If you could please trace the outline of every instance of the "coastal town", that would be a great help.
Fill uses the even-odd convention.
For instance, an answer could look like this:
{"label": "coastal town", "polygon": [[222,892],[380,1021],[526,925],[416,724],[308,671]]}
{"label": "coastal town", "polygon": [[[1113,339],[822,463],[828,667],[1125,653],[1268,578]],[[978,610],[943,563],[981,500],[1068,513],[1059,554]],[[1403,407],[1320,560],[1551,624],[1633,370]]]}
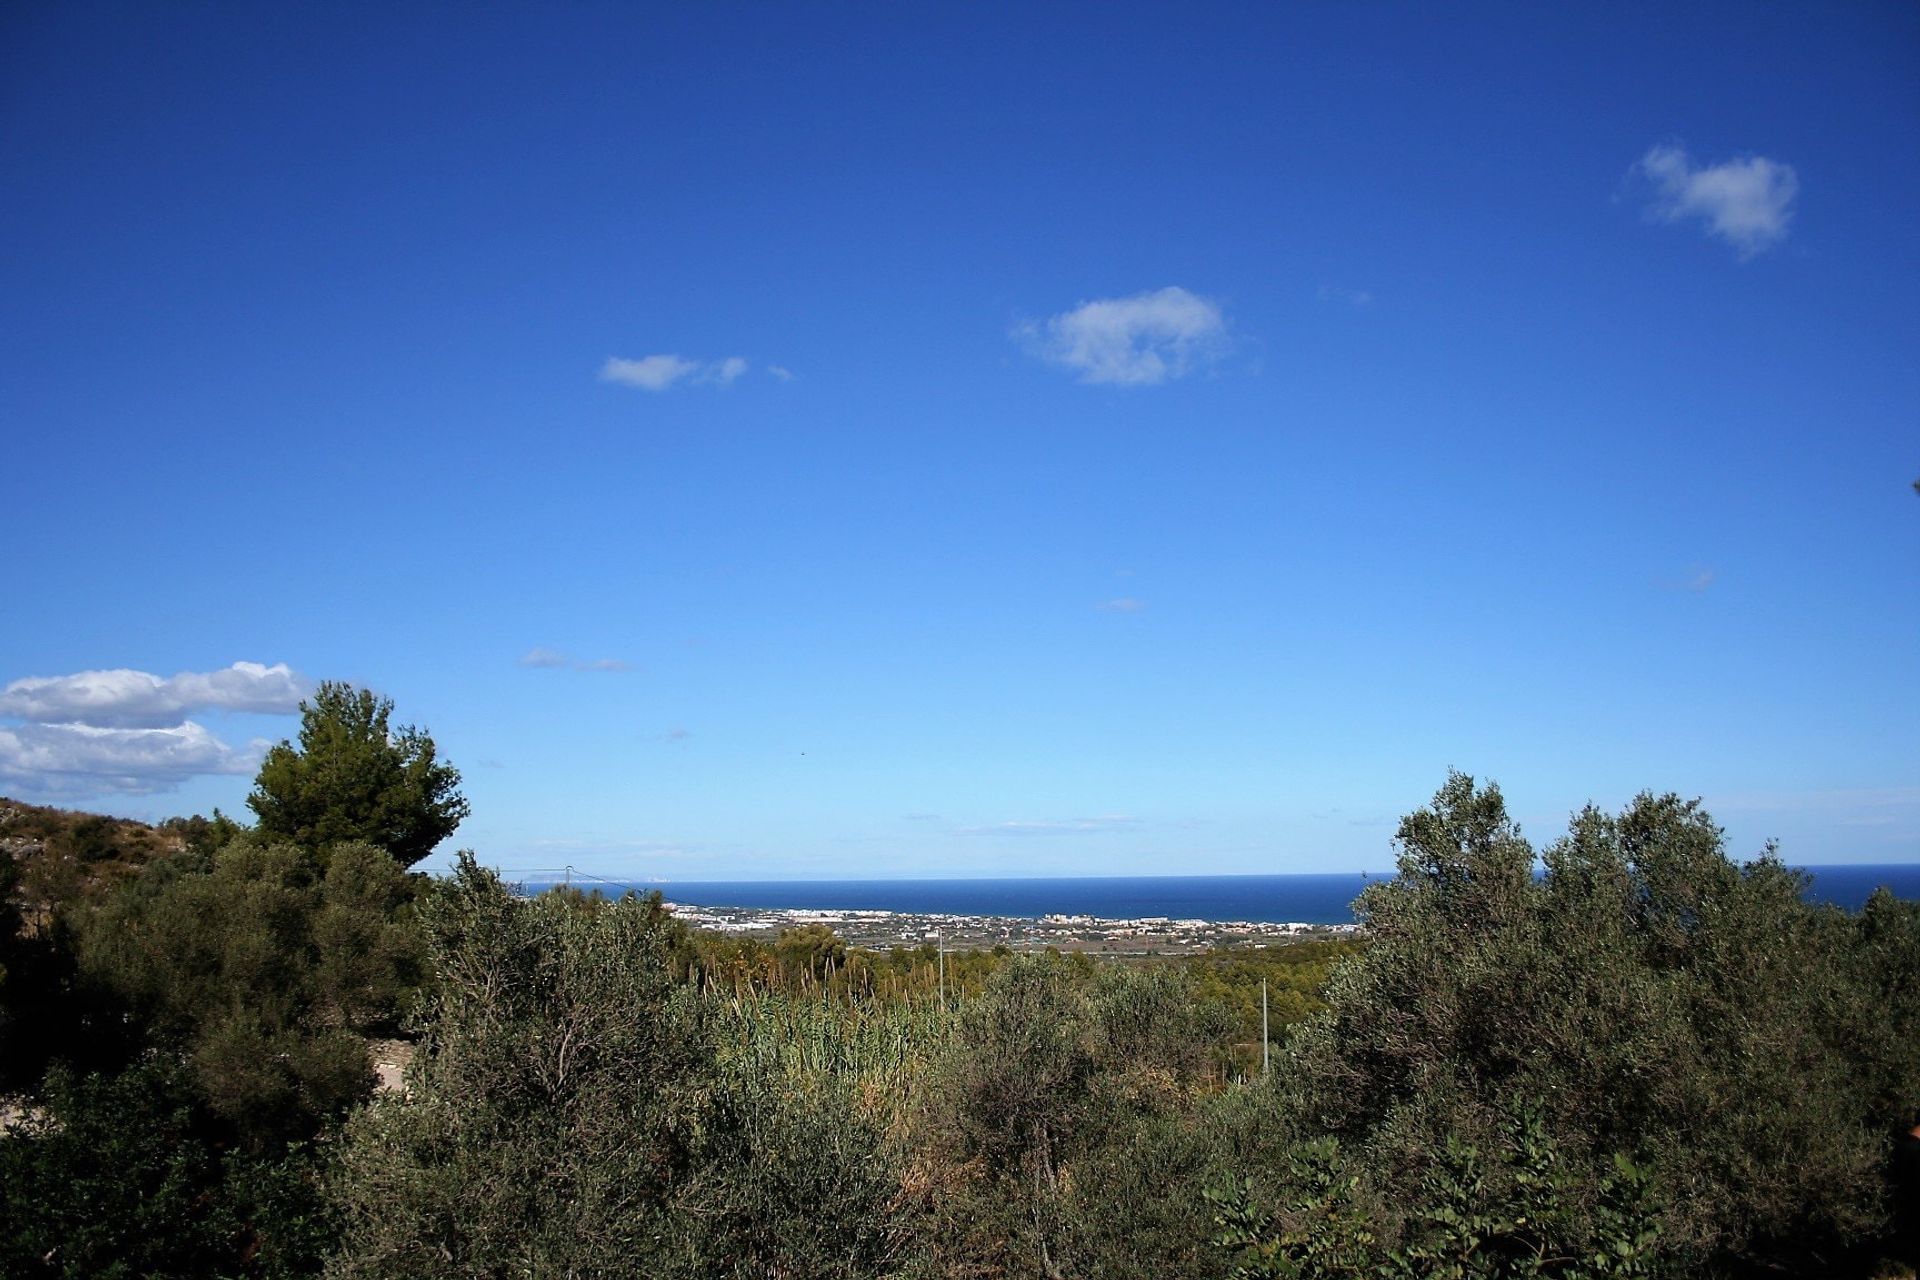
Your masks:
{"label": "coastal town", "polygon": [[933,946],[949,950],[988,949],[1001,945],[1016,951],[1049,949],[1121,955],[1177,955],[1197,953],[1228,946],[1260,948],[1302,940],[1350,937],[1359,932],[1359,925],[1177,919],[1159,916],[1112,920],[1088,915],[1051,914],[1036,918],[951,914],[923,914],[878,910],[706,906],[667,901],[666,907],[690,927],[771,939],[784,929],[814,925],[830,927],[850,944],[875,949]]}

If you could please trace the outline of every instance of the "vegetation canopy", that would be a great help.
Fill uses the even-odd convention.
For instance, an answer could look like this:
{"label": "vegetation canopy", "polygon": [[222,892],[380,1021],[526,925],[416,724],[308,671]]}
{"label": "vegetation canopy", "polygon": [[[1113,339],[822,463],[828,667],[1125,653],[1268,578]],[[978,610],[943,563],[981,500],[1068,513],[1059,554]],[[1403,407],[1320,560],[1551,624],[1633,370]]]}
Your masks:
{"label": "vegetation canopy", "polygon": [[[822,924],[763,940],[689,931],[655,896],[524,895],[463,852],[451,877],[410,876],[387,846],[189,821],[155,829],[32,810],[18,817],[23,862],[0,861],[0,1023],[9,1111],[0,1114],[0,1274],[11,1276],[457,1277],[576,1276],[832,1280],[1244,1280],[1772,1277],[1912,1278],[1915,1185],[1894,1165],[1920,1097],[1920,906],[1879,892],[1857,913],[1807,903],[1805,879],[1768,850],[1741,864],[1699,803],[1647,793],[1616,814],[1586,808],[1542,851],[1523,837],[1498,788],[1457,773],[1398,829],[1399,873],[1358,900],[1365,939],[1173,958],[854,948]],[[371,694],[324,685],[295,762],[324,761],[329,741],[405,754]],[[372,1049],[398,1036],[412,1043],[401,1087],[376,1092]],[[1279,1029],[1271,1075],[1258,1074],[1261,988]]]}
{"label": "vegetation canopy", "polygon": [[257,817],[259,833],[320,850],[341,842],[364,841],[385,849],[405,868],[422,860],[468,816],[469,804],[459,790],[460,773],[438,758],[434,741],[424,730],[411,726],[389,728],[392,701],[342,682],[325,682],[301,705],[302,719],[298,747],[284,740],[268,752],[247,802]]}

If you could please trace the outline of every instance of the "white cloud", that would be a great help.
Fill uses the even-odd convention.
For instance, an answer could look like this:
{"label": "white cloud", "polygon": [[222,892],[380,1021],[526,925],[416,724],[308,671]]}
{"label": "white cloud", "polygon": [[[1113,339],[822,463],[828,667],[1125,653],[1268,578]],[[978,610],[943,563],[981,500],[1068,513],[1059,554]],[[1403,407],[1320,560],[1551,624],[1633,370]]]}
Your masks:
{"label": "white cloud", "polygon": [[610,357],[601,368],[601,380],[657,392],[667,390],[677,382],[696,372],[700,367],[699,363],[673,354],[654,354],[636,360]]}
{"label": "white cloud", "polygon": [[1126,613],[1137,613],[1146,610],[1146,602],[1137,598],[1129,597],[1120,597],[1101,602],[1097,607],[1100,611]]}
{"label": "white cloud", "polygon": [[600,380],[661,393],[683,382],[693,385],[729,385],[747,373],[751,366],[744,357],[734,356],[712,361],[693,360],[676,354],[663,353],[646,356],[640,359],[608,358],[600,370]]}
{"label": "white cloud", "polygon": [[1319,301],[1345,304],[1356,308],[1368,306],[1374,300],[1374,296],[1370,291],[1327,285],[1322,285],[1316,295]]}
{"label": "white cloud", "polygon": [[256,769],[267,743],[256,740],[245,753],[234,751],[199,724],[189,721],[167,728],[122,728],[75,724],[30,724],[0,728],[0,779],[38,794],[93,794],[110,791],[144,794],[167,789],[192,776],[208,774],[249,774]]}
{"label": "white cloud", "polygon": [[535,647],[518,658],[518,664],[525,667],[540,669],[568,669],[587,672],[623,672],[631,670],[631,663],[610,657],[589,660],[577,659],[565,653],[542,647]]}
{"label": "white cloud", "polygon": [[1664,590],[1685,592],[1699,594],[1708,591],[1718,579],[1715,569],[1697,565],[1687,568],[1682,576],[1658,579],[1658,586]]}
{"label": "white cloud", "polygon": [[792,381],[795,375],[788,368],[778,365],[767,365],[767,371],[770,375],[783,382]]}
{"label": "white cloud", "polygon": [[130,669],[97,670],[52,677],[29,677],[11,682],[0,693],[0,715],[41,723],[126,728],[182,725],[190,713],[205,709],[272,714],[293,713],[308,687],[285,663],[270,665],[238,661],[228,668],[208,673],[181,673],[169,678]]}
{"label": "white cloud", "polygon": [[1668,223],[1696,217],[1705,223],[1710,233],[1729,243],[1744,260],[1784,241],[1792,218],[1792,203],[1798,191],[1798,176],[1790,166],[1758,155],[1698,166],[1678,143],[1652,146],[1634,168],[1654,186],[1654,198],[1648,209],[1649,216]]}
{"label": "white cloud", "polygon": [[1186,375],[1201,365],[1219,359],[1227,350],[1227,323],[1219,305],[1176,286],[1125,297],[1093,300],[1041,322],[1023,324],[1013,334],[1035,356],[1075,372],[1084,384],[1153,385]]}

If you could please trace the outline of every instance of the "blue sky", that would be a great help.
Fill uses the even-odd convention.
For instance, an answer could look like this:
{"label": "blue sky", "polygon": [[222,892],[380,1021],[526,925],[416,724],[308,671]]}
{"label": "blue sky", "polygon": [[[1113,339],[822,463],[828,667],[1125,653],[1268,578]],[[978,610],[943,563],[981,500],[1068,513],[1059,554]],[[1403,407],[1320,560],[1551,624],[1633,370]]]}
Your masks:
{"label": "blue sky", "polygon": [[0,671],[0,793],[144,816],[241,806],[258,743],[291,734],[298,691],[324,677],[377,687],[463,770],[474,814],[455,839],[498,863],[672,878],[1339,871],[1388,865],[1393,822],[1459,768],[1496,779],[1538,839],[1588,800],[1616,807],[1644,788],[1704,796],[1741,854],[1776,835],[1795,862],[1920,861],[1920,166],[1920,17],[1908,6],[727,6],[11,5],[0,20],[0,405],[9,493]]}

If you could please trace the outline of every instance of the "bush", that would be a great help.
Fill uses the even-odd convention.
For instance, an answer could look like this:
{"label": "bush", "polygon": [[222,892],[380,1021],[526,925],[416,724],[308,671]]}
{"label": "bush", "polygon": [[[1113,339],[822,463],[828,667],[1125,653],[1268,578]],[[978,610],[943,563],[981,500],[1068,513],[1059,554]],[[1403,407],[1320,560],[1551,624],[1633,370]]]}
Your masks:
{"label": "bush", "polygon": [[1053,956],[1025,956],[1009,961],[959,1013],[947,1050],[931,1068],[921,1125],[928,1167],[926,1225],[935,1267],[964,1265],[1011,1276],[1178,1274],[1190,1270],[1202,1239],[1197,1173],[1208,1169],[1209,1133],[1198,1121],[1209,1057],[1226,1021],[1219,1007],[1193,999],[1191,978],[1183,968],[1107,968],[1090,977],[1087,968]]}
{"label": "bush", "polygon": [[1284,1067],[1303,1120],[1341,1138],[1390,1202],[1423,1203],[1449,1139],[1484,1152],[1495,1150],[1512,1117],[1541,1102],[1540,1132],[1568,1173],[1555,1195],[1590,1216],[1607,1202],[1612,1153],[1631,1153],[1650,1173],[1660,1201],[1659,1252],[1670,1264],[1700,1269],[1754,1262],[1815,1267],[1882,1230],[1883,1157],[1893,1125],[1920,1100],[1920,1079],[1909,1039],[1915,1017],[1910,982],[1920,950],[1912,915],[1883,902],[1858,919],[1802,901],[1803,879],[1769,851],[1744,867],[1727,860],[1722,833],[1696,803],[1645,794],[1618,817],[1587,809],[1545,854],[1545,877],[1535,878],[1533,851],[1507,817],[1498,790],[1455,774],[1433,803],[1401,823],[1399,879],[1367,889],[1358,907],[1374,938],[1366,953],[1335,972],[1326,997],[1331,1008],[1292,1038]]}
{"label": "bush", "polygon": [[152,1060],[117,1075],[74,1076],[57,1070],[48,1081],[43,1110],[0,1140],[0,1273],[12,1277],[68,1277],[91,1280],[143,1277],[288,1277],[314,1274],[329,1241],[310,1155],[301,1147],[267,1159],[224,1153],[197,1123],[191,1081],[164,1061]]}
{"label": "bush", "polygon": [[370,1092],[374,1082],[364,1036],[393,1026],[421,978],[420,942],[410,920],[415,884],[380,849],[349,844],[333,849],[325,867],[308,851],[247,836],[231,841],[206,864],[187,858],[159,861],[79,922],[77,945],[81,981],[127,1008],[155,1048],[185,1056],[200,1099],[238,1135],[257,1149],[308,1137]]}
{"label": "bush", "polygon": [[685,1177],[700,1110],[712,1084],[710,1035],[697,997],[672,983],[668,966],[677,927],[656,900],[580,905],[556,896],[521,902],[464,853],[454,875],[421,904],[435,985],[419,1021],[422,1038],[405,1095],[384,1097],[349,1123],[333,1190],[346,1234],[330,1273],[341,1276],[467,1276],[477,1274],[650,1275],[684,1252],[685,1231],[672,1226],[672,1195]]}

